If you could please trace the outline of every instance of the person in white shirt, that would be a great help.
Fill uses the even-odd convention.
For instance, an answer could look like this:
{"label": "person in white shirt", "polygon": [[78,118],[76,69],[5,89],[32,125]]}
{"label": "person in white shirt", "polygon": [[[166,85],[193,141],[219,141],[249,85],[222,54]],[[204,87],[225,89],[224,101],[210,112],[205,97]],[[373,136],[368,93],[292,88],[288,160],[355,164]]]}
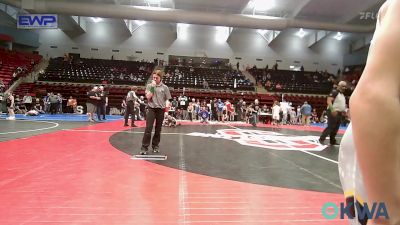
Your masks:
{"label": "person in white shirt", "polygon": [[281,107],[279,106],[279,102],[277,101],[275,101],[273,106],[272,109],[272,116],[273,122],[272,120],[272,125],[279,125],[280,115]]}

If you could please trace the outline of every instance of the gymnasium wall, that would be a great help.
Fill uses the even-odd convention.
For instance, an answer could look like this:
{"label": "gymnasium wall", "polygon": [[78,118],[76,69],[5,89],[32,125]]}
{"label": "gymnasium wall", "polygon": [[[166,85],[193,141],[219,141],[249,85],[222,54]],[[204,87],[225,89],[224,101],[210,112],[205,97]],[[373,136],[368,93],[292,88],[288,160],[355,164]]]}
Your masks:
{"label": "gymnasium wall", "polygon": [[[110,59],[113,54],[115,59],[144,59],[151,60],[158,58],[167,60],[169,55],[204,56],[212,57],[229,58],[232,64],[236,64],[238,60],[242,66],[248,64],[263,67],[267,64],[271,67],[277,60],[281,60],[279,68],[288,70],[290,65],[299,66],[304,65],[305,69],[309,71],[326,69],[334,74],[343,65],[343,56],[348,53],[348,42],[340,41],[328,37],[309,48],[307,38],[300,38],[294,34],[298,31],[294,29],[285,30],[269,45],[255,30],[247,29],[234,29],[226,43],[217,43],[215,39],[216,31],[214,27],[195,25],[190,25],[185,39],[177,38],[176,25],[167,23],[149,22],[139,28],[131,35],[120,19],[107,19],[107,22],[94,23],[89,21],[86,33],[76,37],[70,37],[60,30],[40,30],[40,46],[38,50],[44,56],[55,57],[62,56],[65,52],[80,53],[81,57]],[[241,60],[234,59],[239,56]],[[116,49],[120,52],[112,52]],[[163,56],[156,53],[164,53]]]}

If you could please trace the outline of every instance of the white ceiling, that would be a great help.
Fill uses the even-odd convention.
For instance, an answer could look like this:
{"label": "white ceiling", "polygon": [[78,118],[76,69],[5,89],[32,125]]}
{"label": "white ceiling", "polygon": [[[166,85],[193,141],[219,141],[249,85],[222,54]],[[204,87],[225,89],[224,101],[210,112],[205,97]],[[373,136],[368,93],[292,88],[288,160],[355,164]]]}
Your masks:
{"label": "white ceiling", "polygon": [[349,23],[356,24],[373,24],[374,20],[360,20],[360,13],[367,11],[372,11],[376,12],[385,0],[263,0],[266,4],[271,6],[272,8],[266,11],[254,11],[251,4],[247,4],[253,0],[86,0],[95,3],[100,3],[127,5],[142,6],[156,6],[160,7],[180,9],[198,11],[217,12],[237,14],[252,14],[294,18],[325,22]]}
{"label": "white ceiling", "polygon": [[[70,0],[67,2],[90,3],[94,4],[98,3],[128,6],[149,6],[184,10],[189,12],[193,11],[197,12],[209,12],[227,14],[239,14],[262,15],[287,18],[306,20],[317,22],[326,22],[344,24],[367,25],[375,24],[377,22],[372,18],[361,18],[362,12],[369,12],[376,15],[380,7],[386,0],[261,0],[271,8],[264,11],[254,10],[252,2],[256,0]],[[346,34],[345,38],[357,39],[361,35],[357,34]],[[105,23],[111,19],[104,19]],[[87,22],[93,22],[89,20]]]}

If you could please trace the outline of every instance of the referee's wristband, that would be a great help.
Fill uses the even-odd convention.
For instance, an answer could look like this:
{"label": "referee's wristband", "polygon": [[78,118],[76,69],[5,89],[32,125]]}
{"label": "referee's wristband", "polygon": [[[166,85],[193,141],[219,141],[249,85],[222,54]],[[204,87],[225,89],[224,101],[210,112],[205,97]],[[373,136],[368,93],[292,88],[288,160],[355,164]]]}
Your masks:
{"label": "referee's wristband", "polygon": [[150,92],[154,94],[155,90],[155,87],[151,87],[150,90]]}

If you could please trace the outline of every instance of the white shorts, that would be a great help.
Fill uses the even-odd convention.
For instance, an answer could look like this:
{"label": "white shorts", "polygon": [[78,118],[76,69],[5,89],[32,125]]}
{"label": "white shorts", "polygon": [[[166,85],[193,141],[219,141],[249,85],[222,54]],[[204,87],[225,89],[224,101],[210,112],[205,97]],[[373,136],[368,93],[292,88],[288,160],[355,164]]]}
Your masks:
{"label": "white shorts", "polygon": [[[359,168],[352,132],[352,127],[351,123],[350,123],[341,141],[339,152],[339,162],[338,166],[340,179],[345,197],[348,201],[350,199],[355,202],[357,201],[362,204],[367,201],[367,197],[365,189],[361,172]],[[350,225],[360,225],[357,219],[350,220]]]}

